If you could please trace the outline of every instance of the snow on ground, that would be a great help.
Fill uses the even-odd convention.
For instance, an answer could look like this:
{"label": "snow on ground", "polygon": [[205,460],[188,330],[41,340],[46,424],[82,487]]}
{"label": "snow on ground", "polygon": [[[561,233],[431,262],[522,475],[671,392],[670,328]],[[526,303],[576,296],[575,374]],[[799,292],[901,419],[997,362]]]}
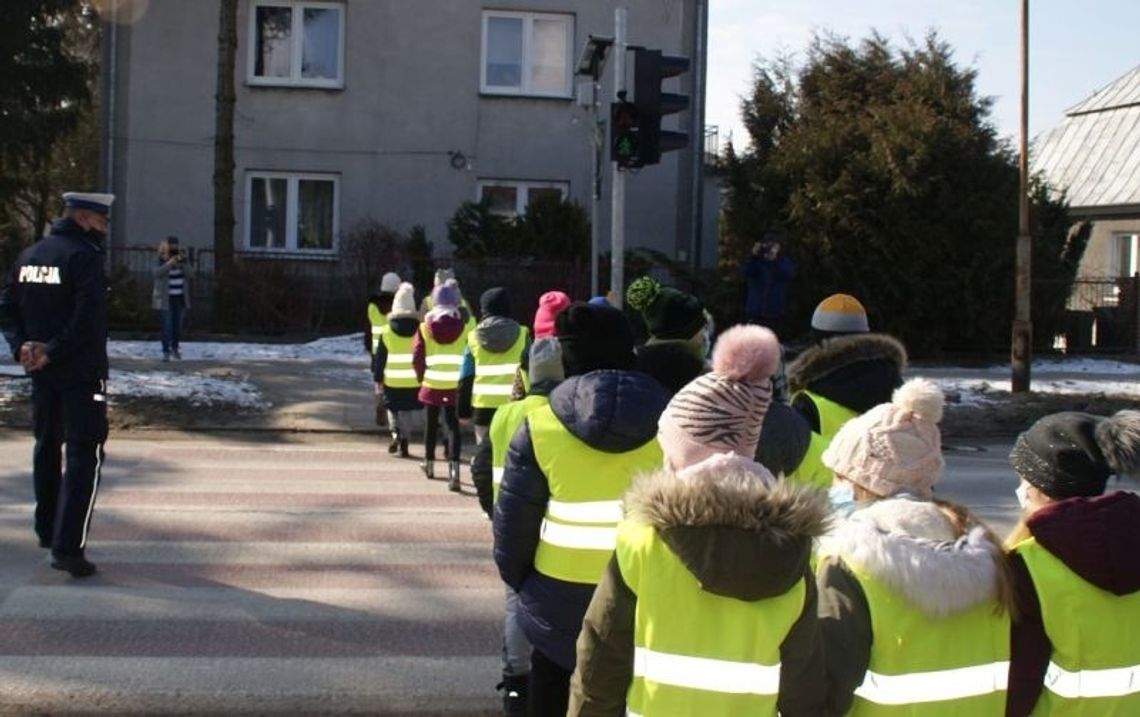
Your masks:
{"label": "snow on ground", "polygon": [[[304,362],[309,365],[307,373],[327,379],[366,383],[369,379],[362,333],[322,339],[303,344],[242,343],[232,342],[187,342],[182,345],[183,361],[200,361],[239,366],[251,362]],[[109,385],[110,398],[126,396],[183,399],[197,405],[224,404],[253,408],[266,408],[268,404],[254,385],[240,378],[213,376],[183,363],[179,370],[112,370]],[[1048,358],[1035,361],[1031,369],[1033,391],[1041,393],[1074,394],[1098,394],[1140,397],[1140,365],[1114,360],[1086,358]],[[999,365],[980,368],[965,368],[948,366],[915,368],[907,374],[928,377],[942,388],[953,405],[982,405],[997,400],[995,394],[1010,391],[1009,365]],[[157,341],[110,341],[108,349],[112,364],[118,359],[159,359],[161,352]],[[0,380],[0,402],[27,395],[30,382],[19,380]],[[0,365],[0,372],[18,376],[22,371],[9,360]]]}

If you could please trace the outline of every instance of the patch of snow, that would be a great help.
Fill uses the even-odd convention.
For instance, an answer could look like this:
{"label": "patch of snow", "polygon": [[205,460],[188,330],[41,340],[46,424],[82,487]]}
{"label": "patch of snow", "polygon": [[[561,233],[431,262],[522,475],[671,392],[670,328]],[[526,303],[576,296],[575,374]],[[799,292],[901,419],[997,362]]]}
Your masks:
{"label": "patch of snow", "polygon": [[[244,380],[210,376],[199,373],[184,373],[168,371],[122,371],[111,369],[108,383],[108,399],[113,404],[125,397],[142,398],[175,399],[187,400],[193,406],[204,406],[221,404],[263,410],[272,406],[262,396],[256,386]],[[0,380],[0,403],[29,400],[31,395],[31,381],[24,379]]]}
{"label": "patch of snow", "polygon": [[[269,344],[189,341],[181,343],[180,352],[183,360],[234,362],[296,360],[331,363],[347,363],[368,366],[369,359],[363,348],[363,334],[359,332],[351,335],[319,339],[305,344]],[[108,356],[112,361],[117,358],[135,359],[144,358],[161,358],[161,347],[157,341],[109,341],[108,346]]]}

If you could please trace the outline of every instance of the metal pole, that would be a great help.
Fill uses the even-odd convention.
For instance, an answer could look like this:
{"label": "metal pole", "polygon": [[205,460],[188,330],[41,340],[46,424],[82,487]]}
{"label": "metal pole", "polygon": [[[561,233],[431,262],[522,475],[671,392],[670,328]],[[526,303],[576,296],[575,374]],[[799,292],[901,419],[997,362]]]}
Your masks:
{"label": "metal pole", "polygon": [[599,235],[598,220],[600,216],[600,204],[602,189],[602,147],[604,139],[599,113],[600,89],[599,75],[595,73],[592,77],[592,118],[591,137],[593,144],[593,152],[591,170],[591,240],[590,263],[590,297],[599,295],[599,273],[598,269],[599,243]]}
{"label": "metal pole", "polygon": [[[617,168],[617,163],[610,163],[613,168],[612,188],[611,237],[611,276],[610,289],[615,306],[621,309],[624,296],[624,227],[625,174]],[[626,31],[626,9],[618,6],[615,10],[614,74],[615,102],[620,100],[616,93],[624,90],[625,79]]]}
{"label": "metal pole", "polygon": [[1032,328],[1030,308],[1031,284],[1031,248],[1028,159],[1029,71],[1029,0],[1021,0],[1021,104],[1019,150],[1019,232],[1016,245],[1015,297],[1015,317],[1012,328],[1011,347],[1011,390],[1015,393],[1030,391],[1032,352]]}
{"label": "metal pole", "polygon": [[708,5],[704,0],[697,0],[694,10],[694,24],[692,90],[691,133],[692,154],[691,197],[691,245],[690,254],[695,281],[702,262],[704,150],[705,136],[704,128],[705,118],[705,87],[707,52],[706,36]]}

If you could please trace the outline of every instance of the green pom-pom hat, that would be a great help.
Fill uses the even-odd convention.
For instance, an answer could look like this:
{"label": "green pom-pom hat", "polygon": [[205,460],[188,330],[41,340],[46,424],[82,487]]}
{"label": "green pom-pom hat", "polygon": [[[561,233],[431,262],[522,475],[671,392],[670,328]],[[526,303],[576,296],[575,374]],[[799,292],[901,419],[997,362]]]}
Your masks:
{"label": "green pom-pom hat", "polygon": [[688,340],[698,333],[706,324],[705,308],[702,302],[696,297],[668,286],[664,286],[651,277],[643,276],[633,281],[628,288],[626,294],[626,303],[632,308],[642,313],[651,338],[659,340]]}

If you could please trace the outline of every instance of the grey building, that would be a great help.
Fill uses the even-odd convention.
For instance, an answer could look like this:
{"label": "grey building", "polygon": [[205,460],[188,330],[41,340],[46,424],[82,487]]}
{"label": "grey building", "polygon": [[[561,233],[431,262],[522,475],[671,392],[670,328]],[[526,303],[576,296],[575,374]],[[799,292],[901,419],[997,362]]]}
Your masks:
{"label": "grey building", "polygon": [[[576,60],[589,35],[613,35],[615,2],[596,0],[498,0],[488,4],[466,0],[239,0],[235,142],[235,250],[239,255],[322,261],[336,259],[344,231],[368,217],[401,231],[423,224],[439,252],[447,253],[445,222],[462,202],[487,196],[504,213],[523,212],[530,198],[552,191],[591,207],[592,112],[582,101]],[[105,179],[118,197],[112,247],[152,245],[168,234],[180,235],[184,246],[211,247],[213,239],[213,173],[218,3],[196,0],[136,3],[142,14],[113,24],[108,44]],[[647,246],[688,262],[693,250],[694,151],[666,153],[660,165],[644,168],[627,181],[627,246]],[[626,0],[629,42],[688,57],[694,55],[701,4],[679,0]],[[714,265],[716,205],[704,209],[702,264]],[[597,220],[603,252],[609,245],[610,209],[608,173]],[[672,80],[678,92],[692,95],[694,72]],[[602,79],[603,115],[613,95],[611,70]],[[692,112],[666,119],[672,129],[688,130]]]}

